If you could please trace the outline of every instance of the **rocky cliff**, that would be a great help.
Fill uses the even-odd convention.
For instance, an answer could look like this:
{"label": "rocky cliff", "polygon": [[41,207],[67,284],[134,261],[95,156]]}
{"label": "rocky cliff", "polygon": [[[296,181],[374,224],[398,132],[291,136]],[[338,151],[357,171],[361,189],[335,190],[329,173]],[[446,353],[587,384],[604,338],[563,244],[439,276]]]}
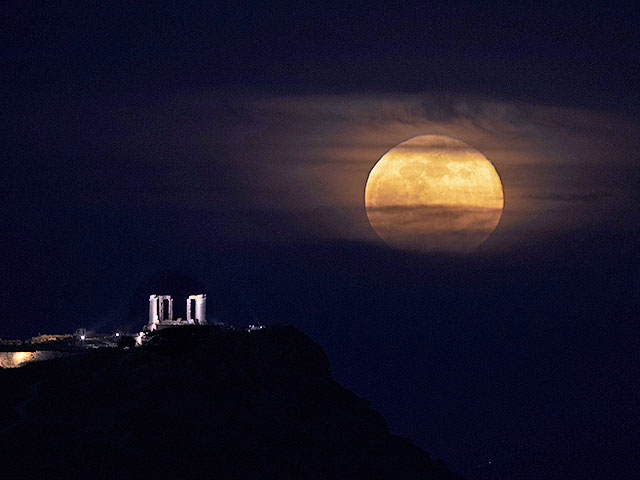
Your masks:
{"label": "rocky cliff", "polygon": [[3,394],[0,398],[0,450],[4,456],[3,477],[77,478],[82,477],[133,477],[303,479],[459,479],[441,461],[436,461],[410,441],[390,434],[382,417],[370,409],[367,402],[331,380],[329,361],[319,346],[292,327],[273,327],[251,332],[201,326],[170,329],[157,333],[145,347],[121,350],[101,350],[77,356],[29,365],[18,369],[0,370]]}

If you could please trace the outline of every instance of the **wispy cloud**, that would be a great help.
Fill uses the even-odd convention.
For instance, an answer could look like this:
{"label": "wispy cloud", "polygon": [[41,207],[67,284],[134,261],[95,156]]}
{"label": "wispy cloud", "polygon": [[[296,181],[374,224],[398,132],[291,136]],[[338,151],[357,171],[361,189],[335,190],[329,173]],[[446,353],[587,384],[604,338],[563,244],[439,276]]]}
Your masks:
{"label": "wispy cloud", "polygon": [[[439,134],[457,138],[485,154],[497,169],[504,185],[505,209],[497,231],[508,230],[512,238],[548,229],[573,228],[578,218],[585,225],[607,214],[603,211],[576,212],[576,208],[590,208],[601,203],[617,201],[624,186],[615,180],[617,171],[632,164],[640,148],[640,126],[622,116],[600,112],[501,100],[476,96],[429,92],[422,94],[301,95],[270,97],[220,97],[208,102],[194,101],[184,111],[196,110],[199,121],[215,118],[211,130],[199,125],[202,147],[231,153],[218,159],[231,172],[238,165],[243,175],[250,171],[256,198],[262,199],[261,204],[287,212],[297,212],[320,207],[328,216],[331,208],[344,209],[354,216],[340,216],[340,222],[321,221],[320,225],[331,225],[328,236],[344,236],[355,239],[372,234],[351,226],[366,223],[363,195],[368,174],[379,158],[395,145],[416,135]],[[309,227],[322,236],[315,225]]]}
{"label": "wispy cloud", "polygon": [[[505,209],[497,231],[508,229],[515,234],[531,235],[532,225],[553,224],[555,228],[567,228],[579,221],[585,224],[609,215],[603,206],[637,197],[637,155],[640,150],[640,126],[620,115],[457,94],[428,92],[423,94],[300,95],[264,96],[221,93],[176,97],[154,105],[127,105],[125,110],[108,102],[80,100],[60,107],[70,111],[44,112],[29,120],[43,128],[30,126],[29,156],[40,156],[41,167],[28,174],[59,174],[70,188],[48,196],[88,205],[134,204],[148,209],[190,209],[207,212],[271,211],[279,220],[288,215],[295,217],[296,231],[305,236],[304,216],[307,230],[322,238],[376,239],[367,225],[363,191],[371,168],[390,148],[416,135],[435,134],[453,136],[483,153],[494,164],[504,186]],[[97,128],[96,118],[107,119],[108,130]],[[307,218],[300,212],[316,212]],[[124,197],[109,192],[127,192]],[[623,206],[629,211],[632,201]]]}
{"label": "wispy cloud", "polygon": [[590,192],[588,193],[563,193],[541,194],[532,194],[524,195],[524,198],[528,198],[537,200],[554,201],[560,202],[579,203],[586,202],[584,203],[596,202],[611,197],[612,193],[602,192]]}

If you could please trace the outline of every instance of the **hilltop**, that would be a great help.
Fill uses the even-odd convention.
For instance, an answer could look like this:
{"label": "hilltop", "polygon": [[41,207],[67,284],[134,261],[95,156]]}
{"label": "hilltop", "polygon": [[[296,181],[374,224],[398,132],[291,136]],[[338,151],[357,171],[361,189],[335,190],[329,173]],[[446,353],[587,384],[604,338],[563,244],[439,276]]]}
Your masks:
{"label": "hilltop", "polygon": [[319,346],[293,327],[272,327],[254,331],[231,330],[215,326],[176,327],[157,332],[144,347],[120,350],[108,349],[0,371],[3,394],[0,399],[0,448],[5,456],[3,478],[39,476],[43,478],[162,476],[219,478],[380,479],[460,479],[441,462],[430,458],[428,454],[408,440],[391,434],[381,416],[369,408],[369,404],[331,379],[329,360]]}

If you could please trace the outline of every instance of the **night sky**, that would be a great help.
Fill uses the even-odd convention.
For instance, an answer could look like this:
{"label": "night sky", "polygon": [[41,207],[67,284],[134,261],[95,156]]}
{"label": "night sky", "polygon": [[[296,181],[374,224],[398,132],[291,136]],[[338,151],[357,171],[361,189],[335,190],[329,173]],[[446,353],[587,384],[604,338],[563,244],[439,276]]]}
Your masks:
{"label": "night sky", "polygon": [[[0,338],[69,332],[80,326],[107,332],[124,325],[137,332],[146,321],[146,301],[153,288],[207,291],[211,318],[232,324],[293,324],[319,343],[328,354],[337,381],[367,399],[386,418],[392,432],[406,436],[468,478],[630,478],[640,455],[640,326],[640,17],[635,11],[584,3],[577,9],[415,5],[343,7],[272,2],[262,8],[181,3],[84,5],[10,2],[0,6],[2,202]],[[364,187],[369,171],[387,150],[410,137],[427,134],[449,135],[474,147],[490,158],[503,181],[505,208],[496,232],[474,252],[464,255],[403,253],[386,246],[369,226],[364,206]]]}

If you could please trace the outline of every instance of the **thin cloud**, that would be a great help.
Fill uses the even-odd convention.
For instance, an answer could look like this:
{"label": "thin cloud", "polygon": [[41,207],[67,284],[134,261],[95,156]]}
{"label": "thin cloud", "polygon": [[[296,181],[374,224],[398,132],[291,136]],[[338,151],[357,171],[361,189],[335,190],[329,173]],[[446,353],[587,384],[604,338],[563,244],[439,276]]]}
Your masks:
{"label": "thin cloud", "polygon": [[[210,224],[217,224],[217,212],[254,210],[274,213],[269,229],[277,230],[278,223],[295,225],[295,235],[356,240],[374,239],[364,208],[364,188],[371,168],[391,147],[418,135],[434,134],[455,137],[483,153],[495,165],[504,186],[505,209],[494,238],[504,229],[514,235],[531,235],[532,228],[552,230],[589,227],[590,223],[609,217],[611,208],[621,211],[638,203],[628,199],[637,198],[637,153],[640,149],[640,126],[618,115],[449,93],[270,96],[215,93],[209,96],[175,97],[160,105],[128,105],[124,116],[117,106],[106,102],[79,100],[62,126],[58,116],[36,117],[45,126],[33,132],[49,132],[30,143],[43,168],[33,171],[65,174],[67,189],[46,196],[85,205],[123,205],[165,210],[178,209],[209,212]],[[96,137],[92,118],[108,118],[110,128]],[[53,165],[51,152],[72,150]],[[265,230],[257,224],[256,235]]]}
{"label": "thin cloud", "polygon": [[542,194],[532,194],[524,195],[523,198],[526,198],[538,200],[552,201],[574,203],[585,203],[596,202],[611,197],[612,195],[606,192],[591,192],[589,193],[564,193]]}

